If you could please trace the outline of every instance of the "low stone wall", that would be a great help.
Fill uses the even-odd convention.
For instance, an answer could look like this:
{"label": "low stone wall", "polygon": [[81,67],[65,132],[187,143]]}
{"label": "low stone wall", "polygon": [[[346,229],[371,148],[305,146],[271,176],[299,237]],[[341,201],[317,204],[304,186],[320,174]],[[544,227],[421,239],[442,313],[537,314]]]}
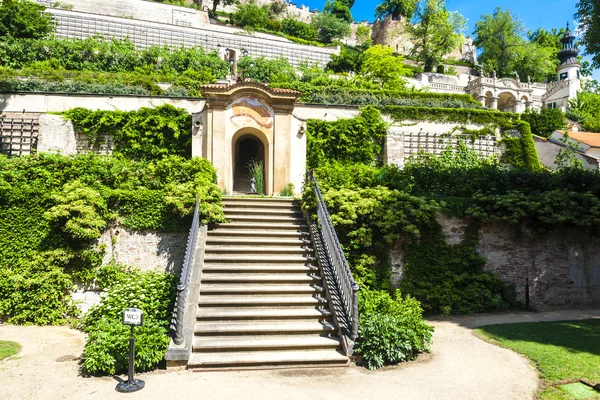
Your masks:
{"label": "low stone wall", "polygon": [[[475,250],[482,256],[487,258],[486,270],[494,273],[507,283],[514,284],[516,288],[518,301],[525,303],[527,279],[529,284],[530,303],[532,307],[541,308],[556,306],[564,306],[600,304],[600,238],[592,238],[575,229],[566,229],[532,237],[519,233],[512,227],[504,223],[483,224],[479,231],[479,243]],[[459,219],[440,216],[438,220],[448,244],[458,244],[462,240],[467,221]],[[401,241],[397,241],[390,252],[393,284],[397,287],[402,277],[404,261],[404,252]]]}
{"label": "low stone wall", "polygon": [[[157,270],[179,274],[182,266],[187,244],[187,232],[161,232],[145,230],[135,230],[119,226],[113,226],[105,231],[96,244],[107,246],[103,264],[107,264],[114,260],[116,262],[137,267],[144,271]],[[77,303],[78,308],[85,313],[91,307],[100,302],[103,292],[94,287],[80,286],[71,296]]]}

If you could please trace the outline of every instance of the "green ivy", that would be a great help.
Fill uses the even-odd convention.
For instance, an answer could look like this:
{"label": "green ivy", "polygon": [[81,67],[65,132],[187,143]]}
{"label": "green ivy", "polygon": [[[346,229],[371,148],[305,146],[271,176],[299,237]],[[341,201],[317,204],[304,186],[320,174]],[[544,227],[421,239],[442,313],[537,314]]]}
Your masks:
{"label": "green ivy", "polygon": [[116,145],[112,153],[138,159],[154,159],[169,155],[176,155],[186,157],[191,157],[191,116],[186,110],[176,108],[171,105],[166,104],[155,108],[140,108],[139,110],[126,112],[122,111],[92,110],[81,108],[75,108],[61,113],[68,119],[72,121],[77,131],[86,135],[92,143],[100,143],[103,139],[103,135],[110,135]]}
{"label": "green ivy", "polygon": [[95,246],[93,240],[99,237],[105,226],[119,222],[126,227],[170,231],[186,231],[189,227],[197,193],[201,194],[201,216],[204,223],[224,221],[220,200],[221,193],[216,184],[216,172],[207,160],[197,158],[187,159],[170,155],[154,161],[136,161],[118,156],[101,156],[90,154],[71,156],[42,154],[11,158],[0,156],[0,319],[13,323],[61,324],[77,313],[69,295],[77,282],[89,284],[95,281],[100,287],[114,283],[116,277],[123,277],[122,268],[101,265],[103,249]]}
{"label": "green ivy", "polygon": [[400,287],[403,292],[409,293],[421,302],[426,312],[445,315],[474,313],[505,310],[516,305],[514,289],[500,280],[496,275],[483,270],[487,260],[476,253],[474,249],[478,242],[477,230],[472,227],[465,230],[463,241],[457,245],[448,245],[438,224],[423,228],[420,239],[409,242],[405,247],[404,274]]}
{"label": "green ivy", "polygon": [[309,168],[324,164],[328,161],[342,160],[349,163],[355,163],[370,164],[375,162],[382,163],[381,156],[388,126],[383,120],[379,111],[373,107],[367,106],[361,110],[360,116],[350,119],[341,119],[333,122],[311,119],[307,121],[307,161]]}

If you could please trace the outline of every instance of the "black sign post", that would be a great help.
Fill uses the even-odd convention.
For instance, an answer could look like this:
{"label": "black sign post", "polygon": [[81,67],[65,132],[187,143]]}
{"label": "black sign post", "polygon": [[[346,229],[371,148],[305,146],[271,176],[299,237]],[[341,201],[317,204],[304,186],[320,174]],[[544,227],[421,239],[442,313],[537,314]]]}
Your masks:
{"label": "black sign post", "polygon": [[131,332],[129,342],[129,363],[128,380],[117,384],[116,389],[118,392],[127,393],[139,391],[144,388],[145,384],[144,380],[138,380],[134,379],[134,370],[135,348],[134,330],[135,326],[143,326],[143,313],[141,310],[134,308],[130,308],[123,311],[123,324],[131,326]]}

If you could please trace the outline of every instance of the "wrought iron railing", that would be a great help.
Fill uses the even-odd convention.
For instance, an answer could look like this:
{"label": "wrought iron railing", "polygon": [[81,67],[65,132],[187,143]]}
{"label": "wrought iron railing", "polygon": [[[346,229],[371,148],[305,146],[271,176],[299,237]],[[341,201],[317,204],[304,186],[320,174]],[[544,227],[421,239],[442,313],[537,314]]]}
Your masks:
{"label": "wrought iron railing", "polygon": [[317,220],[320,234],[322,241],[321,246],[318,246],[317,251],[326,254],[319,254],[320,258],[325,257],[331,267],[331,276],[334,281],[337,291],[338,296],[339,308],[344,315],[342,317],[346,320],[349,337],[353,342],[358,338],[358,294],[359,286],[355,281],[332,223],[328,210],[313,172],[311,171],[309,177],[314,189],[316,200]]}
{"label": "wrought iron railing", "polygon": [[199,213],[200,195],[197,196],[192,223],[188,238],[187,245],[179,282],[177,286],[177,291],[176,308],[174,326],[174,335],[173,340],[175,344],[179,345],[183,343],[184,339],[183,331],[184,315],[190,285],[190,281],[194,260],[194,255],[196,247],[196,243],[198,238],[200,225]]}

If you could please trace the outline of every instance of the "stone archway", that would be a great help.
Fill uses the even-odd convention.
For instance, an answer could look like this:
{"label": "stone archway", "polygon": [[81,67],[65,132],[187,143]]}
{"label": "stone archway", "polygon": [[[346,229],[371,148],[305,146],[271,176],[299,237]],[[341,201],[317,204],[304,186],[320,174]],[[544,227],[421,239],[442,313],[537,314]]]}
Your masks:
{"label": "stone archway", "polygon": [[517,100],[515,96],[510,92],[502,92],[498,97],[498,109],[503,112],[516,112]]}
{"label": "stone archway", "polygon": [[233,161],[233,175],[232,179],[233,185],[233,194],[244,194],[249,193],[250,187],[250,172],[249,167],[251,162],[258,162],[262,164],[263,168],[263,175],[262,173],[263,182],[266,182],[266,168],[268,165],[266,155],[265,146],[258,137],[250,133],[243,133],[232,141]]}
{"label": "stone archway", "polygon": [[305,171],[306,157],[306,136],[303,129],[303,122],[293,116],[295,102],[301,94],[297,91],[271,88],[263,84],[252,82],[239,82],[233,85],[205,85],[200,88],[206,103],[203,111],[194,116],[195,126],[192,141],[192,155],[207,158],[214,166],[217,172],[217,184],[226,193],[246,193],[249,188],[249,180],[244,168],[251,157],[261,157],[264,164],[264,193],[269,196],[280,192],[290,183],[301,189]]}

